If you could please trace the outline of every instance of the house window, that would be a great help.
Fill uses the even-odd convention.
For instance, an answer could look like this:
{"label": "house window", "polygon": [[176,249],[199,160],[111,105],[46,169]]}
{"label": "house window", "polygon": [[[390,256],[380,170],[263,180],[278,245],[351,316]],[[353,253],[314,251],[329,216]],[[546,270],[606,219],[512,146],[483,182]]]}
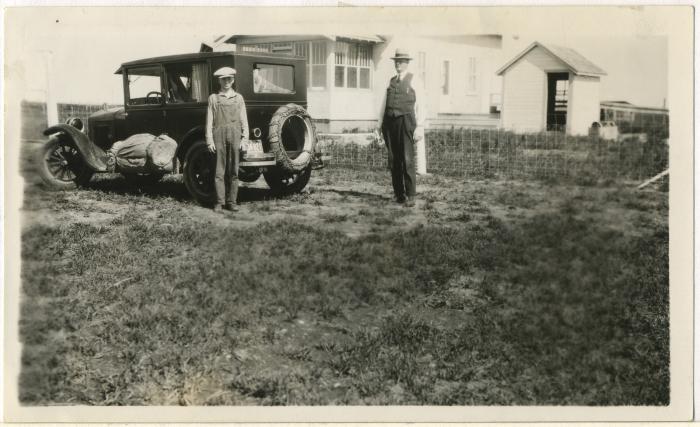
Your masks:
{"label": "house window", "polygon": [[311,87],[316,88],[326,88],[327,64],[326,41],[318,41],[316,42],[311,42],[311,51],[312,53],[309,59],[309,71],[311,82]]}
{"label": "house window", "polygon": [[475,93],[477,90],[477,60],[475,57],[471,57],[468,59],[467,78],[467,93]]}
{"label": "house window", "polygon": [[327,50],[325,41],[303,41],[294,43],[294,54],[300,56],[307,58],[307,87],[318,89],[325,89],[327,84],[326,67]]}
{"label": "house window", "polygon": [[335,87],[370,89],[370,71],[372,59],[372,50],[371,45],[367,44],[342,42],[335,42]]}
{"label": "house window", "polygon": [[449,93],[449,65],[450,65],[449,61],[443,61],[441,70],[442,90],[442,94],[444,95],[448,95]]}
{"label": "house window", "polygon": [[427,88],[426,87],[426,80],[427,82],[426,73],[426,53],[424,52],[418,52],[418,73],[420,78],[423,83],[423,89]]}
{"label": "house window", "polygon": [[326,68],[327,49],[325,41],[294,41],[296,42],[274,43],[261,43],[257,44],[241,45],[241,50],[247,52],[264,52],[293,53],[294,55],[303,56],[307,61],[307,87],[317,89],[325,89],[327,85]]}

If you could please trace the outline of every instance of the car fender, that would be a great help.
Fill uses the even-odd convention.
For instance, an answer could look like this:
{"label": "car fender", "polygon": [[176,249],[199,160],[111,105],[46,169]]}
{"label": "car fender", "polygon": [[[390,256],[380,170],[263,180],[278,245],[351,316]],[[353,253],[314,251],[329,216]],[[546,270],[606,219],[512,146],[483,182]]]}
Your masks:
{"label": "car fender", "polygon": [[196,126],[190,130],[183,136],[178,144],[176,155],[180,160],[181,162],[184,161],[184,156],[186,155],[187,151],[194,141],[200,138],[205,139],[205,131],[204,126]]}
{"label": "car fender", "polygon": [[71,139],[89,167],[95,171],[100,172],[107,171],[107,165],[106,161],[107,155],[101,148],[92,143],[84,133],[73,127],[67,124],[58,124],[45,129],[43,134],[49,136],[57,133]]}

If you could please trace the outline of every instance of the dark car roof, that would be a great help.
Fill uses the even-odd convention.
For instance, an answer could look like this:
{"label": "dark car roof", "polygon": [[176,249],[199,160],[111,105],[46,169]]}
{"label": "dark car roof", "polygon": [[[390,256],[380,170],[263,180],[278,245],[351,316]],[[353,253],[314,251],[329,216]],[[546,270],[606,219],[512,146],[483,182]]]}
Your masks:
{"label": "dark car roof", "polygon": [[295,55],[276,53],[254,52],[240,52],[229,51],[225,52],[202,52],[154,57],[131,61],[123,63],[118,70],[116,70],[115,74],[121,74],[124,68],[135,65],[145,65],[162,63],[167,62],[174,62],[190,60],[205,59],[209,58],[233,55],[239,57],[272,58],[297,59],[305,59],[304,57]]}

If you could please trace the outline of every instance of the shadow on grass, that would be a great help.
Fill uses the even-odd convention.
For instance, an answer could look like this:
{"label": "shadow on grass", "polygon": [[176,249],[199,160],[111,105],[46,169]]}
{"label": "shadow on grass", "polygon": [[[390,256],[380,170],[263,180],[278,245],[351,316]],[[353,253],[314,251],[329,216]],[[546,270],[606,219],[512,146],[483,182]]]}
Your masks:
{"label": "shadow on grass", "polygon": [[346,190],[328,189],[323,191],[337,194],[343,196],[349,196],[378,201],[384,202],[393,200],[393,197],[391,197],[374,193],[364,192],[353,190]]}
{"label": "shadow on grass", "polygon": [[[100,176],[95,178],[88,184],[86,188],[99,191],[107,192],[119,195],[133,195],[144,196],[152,198],[169,197],[179,201],[193,201],[193,197],[189,193],[180,176],[167,176],[158,182],[152,182],[134,183],[120,175],[110,176]],[[239,185],[238,199],[239,203],[257,202],[273,199],[283,199],[290,196],[278,194],[267,188],[250,187],[243,185]]]}

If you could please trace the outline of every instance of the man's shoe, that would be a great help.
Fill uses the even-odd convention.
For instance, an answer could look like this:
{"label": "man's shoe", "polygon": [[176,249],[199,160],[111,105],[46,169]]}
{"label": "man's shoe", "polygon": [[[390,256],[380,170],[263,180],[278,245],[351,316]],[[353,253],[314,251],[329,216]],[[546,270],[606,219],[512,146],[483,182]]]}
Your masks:
{"label": "man's shoe", "polygon": [[216,213],[222,213],[223,211],[222,206],[217,204],[213,207],[213,211]]}
{"label": "man's shoe", "polygon": [[233,203],[227,203],[226,205],[225,203],[224,209],[225,209],[232,212],[238,212],[239,209],[238,208],[237,204]]}
{"label": "man's shoe", "polygon": [[409,197],[406,199],[405,206],[407,207],[411,207],[415,206],[415,198],[413,197]]}
{"label": "man's shoe", "polygon": [[395,199],[397,203],[402,204],[406,202],[406,199],[403,197],[396,197]]}

